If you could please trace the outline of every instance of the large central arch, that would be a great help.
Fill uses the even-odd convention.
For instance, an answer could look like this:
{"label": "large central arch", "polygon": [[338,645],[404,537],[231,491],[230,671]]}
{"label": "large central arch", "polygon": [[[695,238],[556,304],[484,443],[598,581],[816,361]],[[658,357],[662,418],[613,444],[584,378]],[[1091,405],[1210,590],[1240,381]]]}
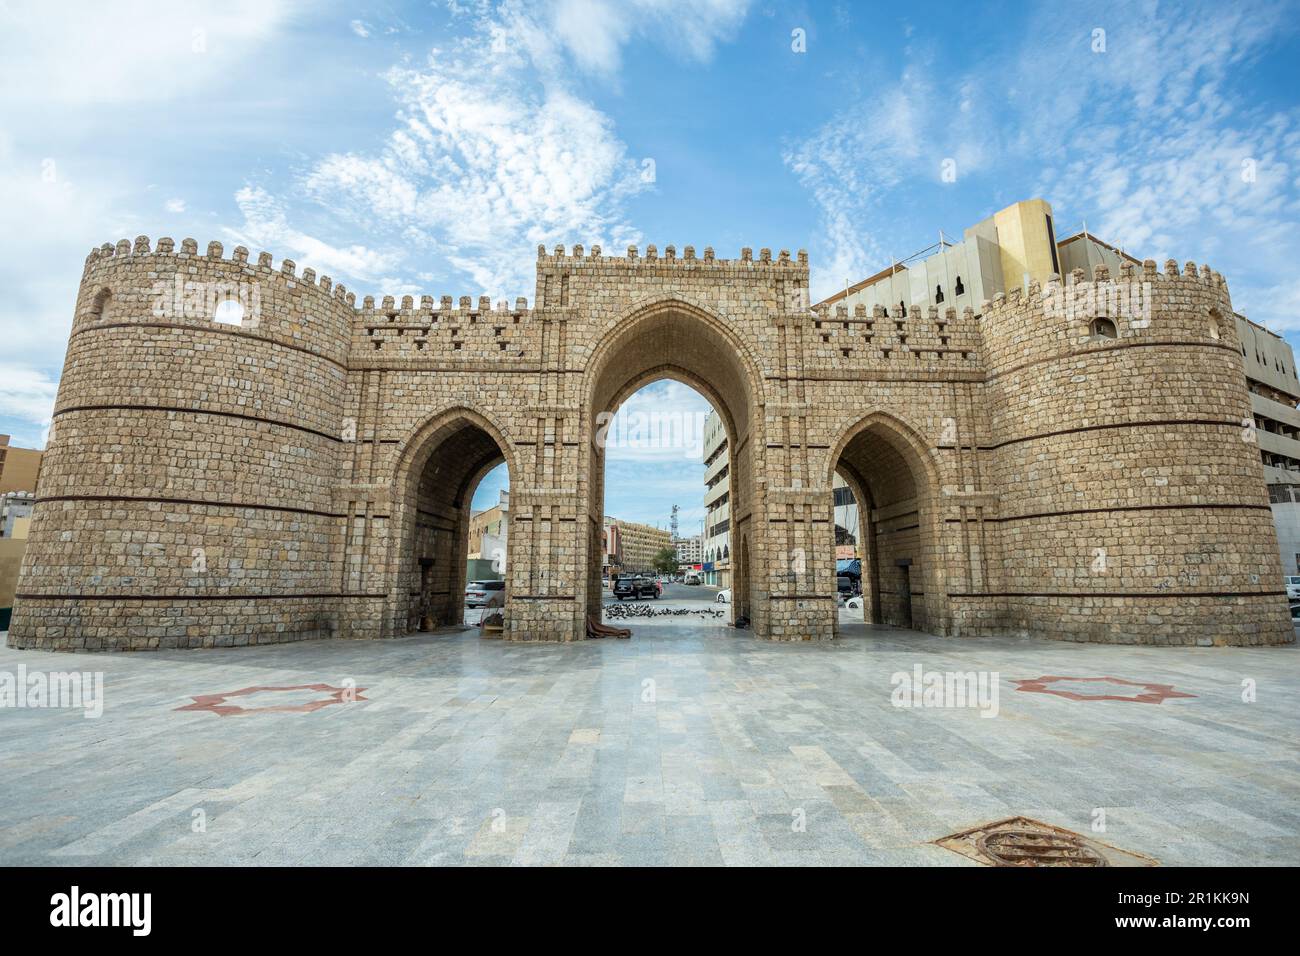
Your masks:
{"label": "large central arch", "polygon": [[[731,539],[754,538],[756,449],[755,432],[762,427],[762,378],[758,366],[732,328],[713,311],[675,296],[643,301],[622,315],[605,331],[584,372],[582,397],[587,437],[584,513],[587,524],[585,570],[585,614],[599,621],[602,597],[601,565],[604,501],[604,430],[601,426],[632,393],[657,380],[671,379],[687,385],[704,395],[717,411],[727,433],[731,480]],[[758,626],[762,615],[750,575],[738,571],[732,583],[735,616],[749,618]]]}

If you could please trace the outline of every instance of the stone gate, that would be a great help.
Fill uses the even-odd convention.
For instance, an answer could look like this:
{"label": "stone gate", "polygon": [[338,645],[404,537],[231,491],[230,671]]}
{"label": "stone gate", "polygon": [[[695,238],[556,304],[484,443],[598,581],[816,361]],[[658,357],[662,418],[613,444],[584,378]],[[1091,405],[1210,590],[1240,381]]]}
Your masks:
{"label": "stone gate", "polygon": [[[760,638],[828,640],[837,633],[831,480],[838,469],[860,502],[868,619],[957,636],[1014,631],[1077,641],[1262,644],[1293,640],[1272,525],[1227,287],[1221,275],[1192,264],[1072,276],[963,311],[810,311],[807,255],[745,250],[731,261],[670,246],[608,258],[598,248],[538,249],[535,307],[451,297],[356,298],[327,277],[245,250],[141,238],[95,249],[86,262],[10,636],[13,646],[85,650],[238,645],[318,637],[381,638],[460,619],[471,494],[480,477],[504,459],[510,472],[507,639],[573,641],[599,611],[604,457],[598,422],[638,388],[663,377],[682,381],[710,398],[728,430],[735,607]],[[1147,307],[1140,318],[1107,307],[1118,284],[1141,290]]]}

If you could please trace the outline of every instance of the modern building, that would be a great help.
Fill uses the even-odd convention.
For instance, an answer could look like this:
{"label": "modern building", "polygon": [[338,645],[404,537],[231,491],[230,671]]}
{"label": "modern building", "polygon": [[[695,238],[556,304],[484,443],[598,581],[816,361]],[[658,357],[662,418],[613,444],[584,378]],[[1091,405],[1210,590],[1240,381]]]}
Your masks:
{"label": "modern building", "polygon": [[9,446],[10,435],[0,435],[0,632],[8,629],[20,569],[27,544],[28,530],[35,501],[35,491],[40,472],[43,453],[37,450]]}
{"label": "modern building", "polygon": [[648,525],[626,521],[606,516],[604,520],[607,558],[605,564],[607,573],[628,572],[654,572],[654,557],[660,550],[673,547],[671,532]]}
{"label": "modern building", "polygon": [[0,434],[0,495],[15,491],[35,492],[44,453],[40,450],[10,446],[10,435]]}
{"label": "modern building", "polygon": [[1284,574],[1300,574],[1300,410],[1300,381],[1292,348],[1284,338],[1236,313],[1234,317],[1241,343],[1255,430],[1252,436],[1258,443],[1279,543],[1279,550]]}
{"label": "modern building", "polygon": [[1026,286],[1031,279],[1045,282],[1051,274],[1061,272],[1050,205],[1039,198],[1013,204],[965,230],[963,239],[955,242],[943,237],[934,245],[826,298],[820,305],[848,305],[850,313],[860,304],[869,312],[878,305],[891,311],[912,306],[964,309],[967,305],[979,312],[981,303],[1011,289]]}
{"label": "modern building", "polygon": [[703,536],[702,570],[704,574],[704,583],[724,588],[730,586],[731,551],[730,530],[730,457],[727,433],[721,418],[715,410],[711,410],[705,421],[703,432],[703,448],[705,493],[703,498],[706,515]]}
{"label": "modern building", "polygon": [[509,490],[501,489],[497,505],[471,514],[469,525],[469,540],[467,580],[502,579],[504,575],[507,550],[509,505]]}
{"label": "modern building", "polygon": [[674,544],[679,566],[692,566],[702,562],[703,548],[702,535],[695,535],[690,537],[677,539]]}
{"label": "modern building", "polygon": [[15,491],[0,495],[0,632],[8,629],[23,557],[25,550],[35,497],[30,491]]}
{"label": "modern building", "polygon": [[843,478],[836,472],[833,482],[834,510],[835,554],[837,560],[862,558],[858,548],[858,540],[860,533],[858,504],[852,492]]}

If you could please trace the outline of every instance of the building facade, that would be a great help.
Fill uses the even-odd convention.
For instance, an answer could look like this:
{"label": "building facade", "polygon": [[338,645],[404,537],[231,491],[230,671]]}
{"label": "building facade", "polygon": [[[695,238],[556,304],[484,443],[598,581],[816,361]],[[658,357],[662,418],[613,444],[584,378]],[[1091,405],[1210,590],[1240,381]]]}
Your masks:
{"label": "building facade", "polygon": [[858,550],[858,536],[861,532],[860,517],[858,505],[847,482],[840,474],[836,473],[833,478],[832,491],[834,504],[835,544],[835,555],[837,560],[849,560],[861,557]]}
{"label": "building facade", "polygon": [[10,445],[10,436],[0,434],[0,495],[12,492],[36,492],[43,454],[41,450],[24,448]]}
{"label": "building facade", "polygon": [[701,563],[703,553],[702,538],[699,534],[684,538],[678,538],[674,543],[677,559],[679,566],[691,566]]}
{"label": "building facade", "polygon": [[606,549],[610,568],[619,572],[643,573],[655,571],[654,558],[662,549],[672,549],[672,537],[669,531],[647,525],[606,516],[605,523],[607,542]]}
{"label": "building facade", "polygon": [[[10,632],[10,646],[85,650],[226,645],[325,637],[380,638],[414,631],[423,613],[450,624],[459,621],[472,488],[502,460],[510,472],[506,639],[577,640],[602,610],[603,420],[638,388],[667,376],[691,385],[715,406],[726,430],[732,603],[761,639],[822,640],[837,636],[832,475],[841,473],[861,507],[864,594],[870,619],[957,637],[1020,632],[1063,640],[1164,644],[1273,644],[1294,641],[1258,445],[1237,439],[1252,410],[1227,283],[1209,267],[1148,262],[1051,279],[1030,255],[997,260],[1004,274],[1025,263],[1030,281],[961,308],[968,291],[907,308],[828,303],[809,311],[807,255],[744,249],[736,260],[653,246],[614,257],[580,247],[538,250],[536,303],[354,296],[325,276],[237,248],[141,238],[95,249],[86,261]],[[216,320],[214,300],[247,303],[238,325]],[[1110,306],[1115,290],[1142,289],[1142,310]]]}
{"label": "building facade", "polygon": [[704,583],[722,588],[730,586],[731,545],[730,522],[730,469],[731,459],[727,430],[717,411],[713,409],[706,418],[703,431],[703,450],[705,491],[703,501],[706,515],[702,532],[703,546],[702,559]]}

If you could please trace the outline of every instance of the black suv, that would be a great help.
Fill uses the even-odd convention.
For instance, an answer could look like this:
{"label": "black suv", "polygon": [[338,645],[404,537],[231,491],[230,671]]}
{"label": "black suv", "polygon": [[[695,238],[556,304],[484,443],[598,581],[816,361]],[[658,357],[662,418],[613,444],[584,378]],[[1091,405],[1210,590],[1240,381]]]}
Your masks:
{"label": "black suv", "polygon": [[619,575],[615,578],[612,590],[615,597],[620,601],[626,598],[659,598],[659,587],[653,578],[640,575]]}

